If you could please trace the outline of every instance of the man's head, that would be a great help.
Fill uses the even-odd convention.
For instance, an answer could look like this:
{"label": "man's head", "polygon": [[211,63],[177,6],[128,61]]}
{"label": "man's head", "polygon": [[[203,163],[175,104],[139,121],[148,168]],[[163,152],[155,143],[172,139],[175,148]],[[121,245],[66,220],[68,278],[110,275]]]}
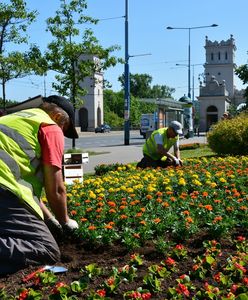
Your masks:
{"label": "man's head", "polygon": [[74,119],[75,121],[74,109],[71,103],[65,98],[61,96],[53,95],[52,95],[48,97],[43,97],[43,103],[41,106],[51,117],[62,129],[64,133],[65,136],[69,138],[78,138],[78,136],[77,132],[75,128]]}
{"label": "man's head", "polygon": [[178,135],[183,133],[182,128],[182,124],[180,122],[176,121],[172,121],[169,126],[168,129],[168,136],[169,138],[173,138],[177,136]]}

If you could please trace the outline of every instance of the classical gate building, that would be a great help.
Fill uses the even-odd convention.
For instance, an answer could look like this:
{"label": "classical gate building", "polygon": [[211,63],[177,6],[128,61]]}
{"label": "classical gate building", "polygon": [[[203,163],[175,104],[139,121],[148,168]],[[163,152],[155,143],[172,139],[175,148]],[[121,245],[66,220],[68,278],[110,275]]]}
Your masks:
{"label": "classical gate building", "polygon": [[219,42],[215,41],[213,42],[206,37],[205,43],[206,59],[204,66],[205,69],[203,82],[200,82],[199,96],[198,98],[200,110],[200,131],[208,131],[211,125],[217,122],[228,109],[231,104],[238,105],[243,102],[245,102],[243,95],[244,91],[238,91],[235,86],[234,79],[235,79],[234,70],[236,66],[235,63],[235,52],[236,50],[235,41],[232,34],[228,40]]}

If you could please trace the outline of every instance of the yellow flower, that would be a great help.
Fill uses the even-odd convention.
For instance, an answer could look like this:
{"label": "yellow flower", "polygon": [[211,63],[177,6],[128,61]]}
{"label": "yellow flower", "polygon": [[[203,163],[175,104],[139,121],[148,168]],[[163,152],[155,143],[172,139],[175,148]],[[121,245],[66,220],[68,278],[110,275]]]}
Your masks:
{"label": "yellow flower", "polygon": [[199,180],[195,179],[196,180],[192,180],[192,183],[197,186],[201,186],[202,184]]}
{"label": "yellow flower", "polygon": [[226,179],[222,177],[220,177],[219,180],[220,182],[225,183],[226,183]]}
{"label": "yellow flower", "polygon": [[179,185],[181,185],[185,186],[186,184],[186,182],[184,178],[180,178],[178,182]]}

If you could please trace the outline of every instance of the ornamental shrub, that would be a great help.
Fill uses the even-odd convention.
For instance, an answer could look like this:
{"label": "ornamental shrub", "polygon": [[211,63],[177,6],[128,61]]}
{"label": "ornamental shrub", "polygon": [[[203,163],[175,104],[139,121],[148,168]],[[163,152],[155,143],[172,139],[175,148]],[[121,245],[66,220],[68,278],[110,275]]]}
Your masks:
{"label": "ornamental shrub", "polygon": [[220,155],[228,154],[235,155],[248,155],[248,112],[242,113],[236,117],[232,119],[221,120],[213,126],[212,131],[209,132],[207,136],[207,140],[210,148],[215,152]]}

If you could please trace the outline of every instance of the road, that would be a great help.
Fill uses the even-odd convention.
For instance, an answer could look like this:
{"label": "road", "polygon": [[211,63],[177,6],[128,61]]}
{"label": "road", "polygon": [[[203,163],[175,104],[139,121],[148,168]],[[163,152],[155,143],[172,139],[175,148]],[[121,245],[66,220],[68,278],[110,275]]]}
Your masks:
{"label": "road", "polygon": [[[97,133],[97,134],[93,132],[82,132],[78,134],[80,135],[79,139],[76,139],[76,148],[84,149],[85,150],[92,149],[100,147],[121,146],[124,145],[124,132],[122,131],[113,131],[109,133]],[[144,138],[140,135],[139,131],[135,130],[137,131],[130,131],[130,144],[135,145],[140,144],[140,145],[144,143]],[[71,149],[72,147],[72,141],[69,139],[65,139],[65,149]]]}

